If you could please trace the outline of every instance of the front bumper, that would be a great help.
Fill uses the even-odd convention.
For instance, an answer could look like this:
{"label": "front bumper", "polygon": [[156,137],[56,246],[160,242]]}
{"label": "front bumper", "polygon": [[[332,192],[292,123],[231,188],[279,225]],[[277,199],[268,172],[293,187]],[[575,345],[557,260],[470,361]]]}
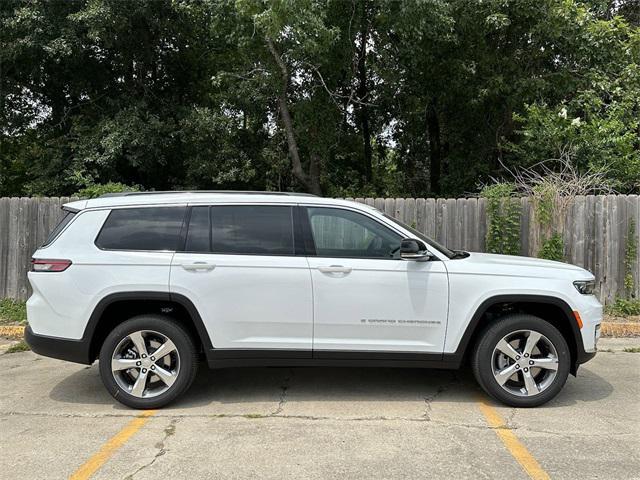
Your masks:
{"label": "front bumper", "polygon": [[88,341],[82,340],[74,340],[35,334],[29,325],[25,330],[25,341],[30,347],[32,351],[40,355],[72,362],[90,365],[92,362],[89,355],[90,345]]}
{"label": "front bumper", "polygon": [[595,357],[597,353],[598,352],[583,352],[578,355],[578,356],[576,364],[579,365],[583,364],[589,361]]}
{"label": "front bumper", "polygon": [[578,311],[583,323],[577,342],[577,350],[574,364],[570,372],[575,376],[577,373],[578,367],[594,358],[597,352],[597,342],[599,338],[600,327],[603,316],[603,309],[601,304],[593,298],[586,307],[584,306]]}

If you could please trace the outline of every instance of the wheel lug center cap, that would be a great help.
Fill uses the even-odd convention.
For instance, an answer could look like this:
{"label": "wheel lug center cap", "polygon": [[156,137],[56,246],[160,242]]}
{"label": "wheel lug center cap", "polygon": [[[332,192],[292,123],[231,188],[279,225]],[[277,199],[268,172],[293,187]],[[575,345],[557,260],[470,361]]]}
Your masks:
{"label": "wheel lug center cap", "polygon": [[136,361],[137,366],[140,366],[146,369],[150,369],[154,364],[155,363],[148,358],[144,358],[137,362]]}

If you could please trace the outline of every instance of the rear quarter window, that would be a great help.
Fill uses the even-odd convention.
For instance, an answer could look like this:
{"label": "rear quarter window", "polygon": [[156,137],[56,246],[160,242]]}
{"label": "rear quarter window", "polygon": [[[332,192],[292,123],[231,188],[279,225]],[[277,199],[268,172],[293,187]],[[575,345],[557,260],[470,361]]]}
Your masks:
{"label": "rear quarter window", "polygon": [[52,232],[51,232],[42,246],[43,247],[49,246],[58,236],[62,231],[71,221],[75,216],[77,212],[65,210],[63,216]]}
{"label": "rear quarter window", "polygon": [[127,208],[113,210],[109,215],[96,239],[95,243],[99,248],[107,250],[119,250],[174,251],[178,249],[181,230],[185,213],[187,207],[148,207],[144,208]]}

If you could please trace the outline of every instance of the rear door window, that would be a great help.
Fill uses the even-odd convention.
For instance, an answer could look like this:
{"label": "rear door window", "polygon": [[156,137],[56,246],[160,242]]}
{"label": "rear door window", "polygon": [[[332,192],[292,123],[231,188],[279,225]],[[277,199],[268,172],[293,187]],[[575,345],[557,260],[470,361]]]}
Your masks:
{"label": "rear door window", "polygon": [[243,205],[241,206],[215,206],[211,208],[212,239],[211,248],[213,253],[234,254],[270,255],[294,255],[293,210],[291,206],[255,206]]}
{"label": "rear door window", "polygon": [[146,208],[131,208],[117,209],[112,211],[103,226],[95,242],[100,249],[115,250],[173,251],[177,250],[186,207],[148,207]]}

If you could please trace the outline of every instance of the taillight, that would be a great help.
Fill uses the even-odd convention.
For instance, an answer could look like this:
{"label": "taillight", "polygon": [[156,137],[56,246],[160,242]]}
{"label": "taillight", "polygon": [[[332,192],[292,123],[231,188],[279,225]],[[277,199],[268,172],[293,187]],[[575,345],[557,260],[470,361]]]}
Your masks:
{"label": "taillight", "polygon": [[70,260],[64,259],[37,259],[33,258],[31,261],[32,266],[30,271],[37,272],[61,272],[66,270],[72,263]]}

